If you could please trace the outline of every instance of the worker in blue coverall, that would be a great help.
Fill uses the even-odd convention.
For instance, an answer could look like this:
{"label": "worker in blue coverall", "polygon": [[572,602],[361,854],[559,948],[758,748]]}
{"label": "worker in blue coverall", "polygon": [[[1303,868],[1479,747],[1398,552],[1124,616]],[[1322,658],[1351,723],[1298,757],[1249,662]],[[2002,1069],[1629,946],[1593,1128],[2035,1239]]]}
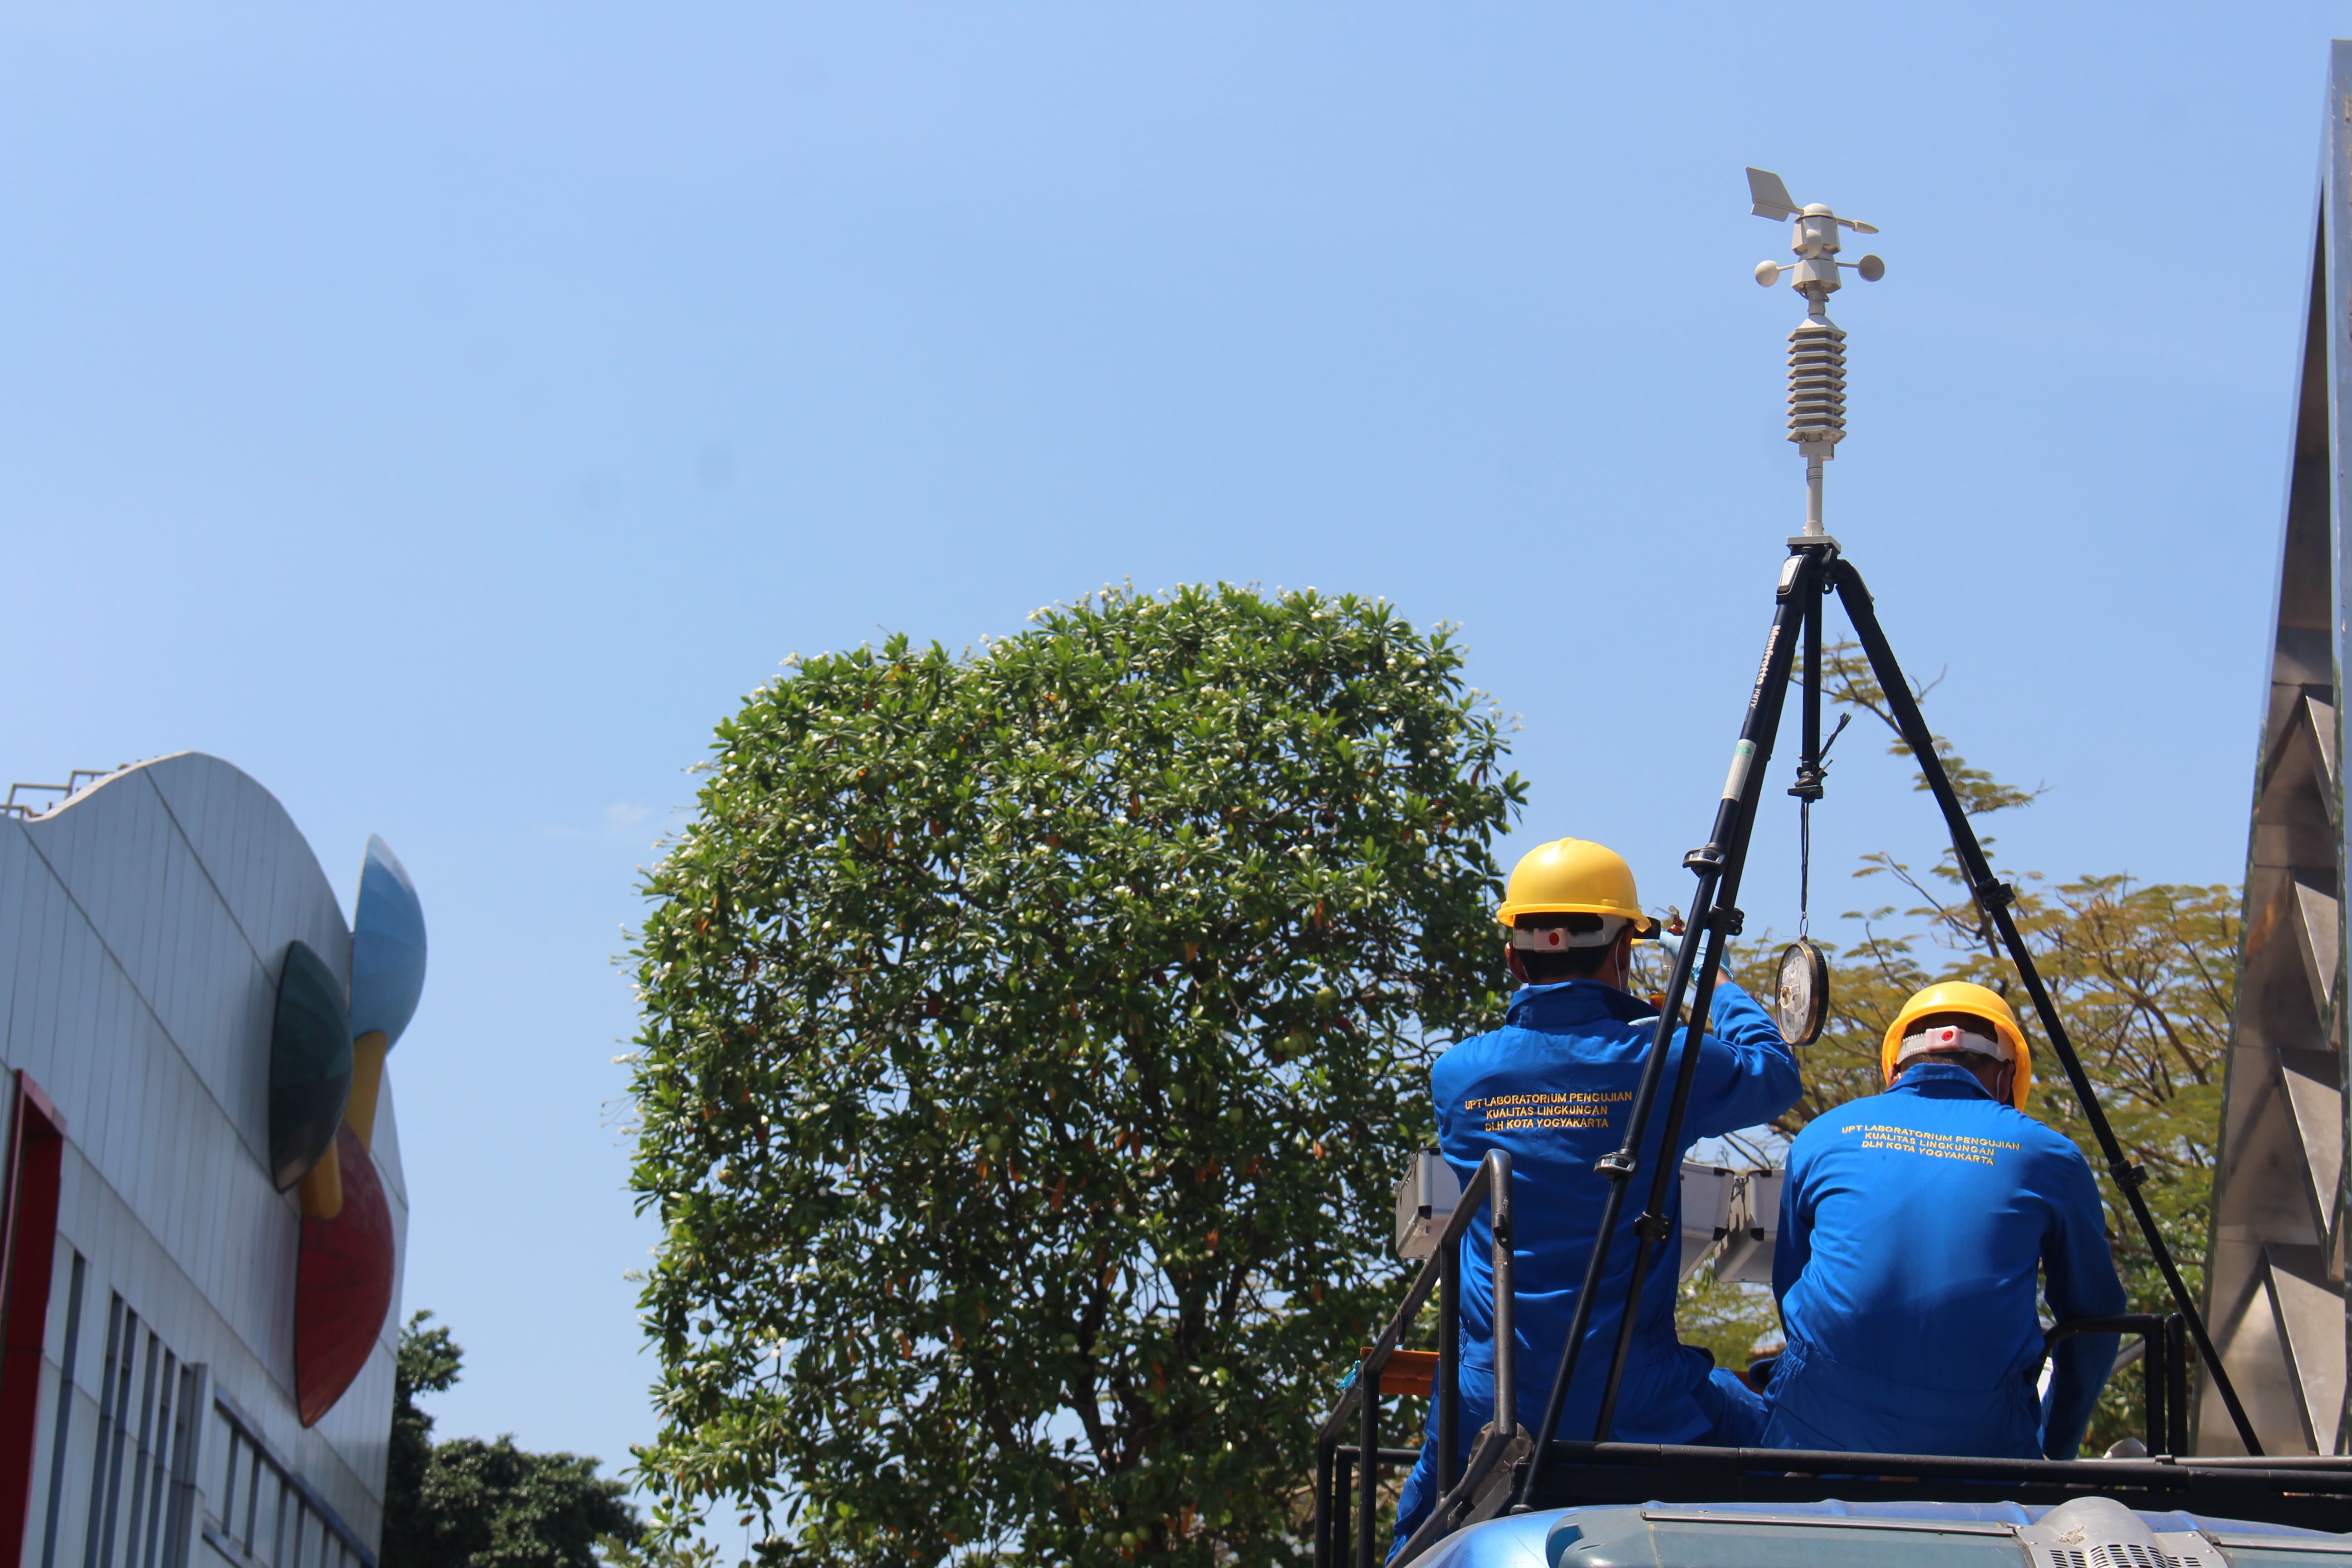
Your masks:
{"label": "worker in blue coverall", "polygon": [[2074,1458],[2117,1348],[2116,1336],[2083,1334],[2060,1342],[2047,1395],[2036,1392],[2044,1355],[2036,1279],[2056,1321],[2125,1311],[2092,1169],[2071,1141],[2022,1113],[2032,1087],[2031,1052],[2008,1003],[1982,985],[1947,981],[1914,995],[1884,1037],[1885,1093],[1850,1102],[1806,1124],[1790,1150],[1772,1273],[1788,1346],[1770,1373],[1766,1443],[1793,1448],[2053,1459]]}
{"label": "worker in blue coverall", "polygon": [[[1656,1007],[1627,991],[1634,941],[1655,938],[1658,923],[1642,911],[1631,868],[1609,848],[1566,837],[1531,849],[1514,868],[1497,919],[1509,930],[1507,961],[1517,989],[1502,1028],[1454,1045],[1432,1068],[1440,1152],[1465,1186],[1488,1150],[1507,1150],[1514,1166],[1517,1406],[1522,1426],[1538,1425],[1600,1224],[1607,1189],[1594,1163],[1622,1144],[1636,1085],[1656,1034]],[[1624,1441],[1747,1445],[1759,1439],[1763,1413],[1759,1398],[1703,1350],[1680,1344],[1673,1326],[1677,1272],[1672,1243],[1648,1270],[1612,1436]],[[1798,1068],[1776,1025],[1745,993],[1725,979],[1717,987],[1682,1136],[1686,1142],[1762,1123],[1788,1109],[1801,1092]],[[1460,1344],[1464,1453],[1494,1410],[1491,1226],[1482,1212],[1462,1241]],[[1622,1214],[1559,1432],[1572,1440],[1591,1436],[1634,1261],[1639,1196]],[[1401,1547],[1434,1503],[1435,1399],[1432,1399],[1425,1443],[1401,1495],[1395,1542]],[[1638,1182],[1682,1150],[1664,1150],[1664,1098],[1648,1127]],[[1679,1183],[1670,1184],[1670,1237],[1679,1231]],[[1670,1085],[1687,1035],[1678,1035],[1664,1070]]]}

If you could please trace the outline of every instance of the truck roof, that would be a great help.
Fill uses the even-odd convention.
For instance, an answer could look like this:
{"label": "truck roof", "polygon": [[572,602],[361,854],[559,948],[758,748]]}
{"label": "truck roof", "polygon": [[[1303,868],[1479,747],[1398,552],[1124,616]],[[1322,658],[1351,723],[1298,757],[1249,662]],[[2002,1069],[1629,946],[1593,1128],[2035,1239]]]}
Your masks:
{"label": "truck roof", "polygon": [[[1816,1502],[1606,1505],[1542,1510],[1490,1521],[1445,1537],[1412,1568],[1875,1568],[1893,1562],[1907,1568],[2352,1568],[2352,1535],[2174,1511],[2129,1510],[2105,1499],[2091,1498],[2051,1509],[2008,1502]],[[2121,1539],[2116,1536],[2154,1537],[2153,1548]],[[2115,1528],[2119,1515],[2137,1521],[2138,1530]]]}

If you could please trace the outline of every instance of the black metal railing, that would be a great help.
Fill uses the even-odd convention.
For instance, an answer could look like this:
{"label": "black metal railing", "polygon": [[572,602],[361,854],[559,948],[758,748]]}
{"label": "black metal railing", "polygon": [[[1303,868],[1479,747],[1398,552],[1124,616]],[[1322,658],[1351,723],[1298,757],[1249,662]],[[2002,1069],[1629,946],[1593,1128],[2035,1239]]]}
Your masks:
{"label": "black metal railing", "polygon": [[[1318,1430],[1316,1441],[1315,1563],[1319,1568],[1352,1562],[1356,1568],[1375,1568],[1384,1558],[1377,1536],[1380,1471],[1417,1462],[1417,1449],[1380,1447],[1378,1437],[1380,1391],[1383,1372],[1433,1289],[1438,1296],[1440,1346],[1432,1394],[1437,1406],[1436,1500],[1428,1520],[1409,1544],[1408,1558],[1486,1504],[1489,1512],[1506,1500],[1505,1486],[1521,1448],[1516,1410],[1515,1277],[1511,1215],[1511,1163],[1507,1151],[1487,1152],[1436,1240],[1435,1248]],[[1482,1207],[1491,1213],[1496,1398],[1494,1419],[1482,1432],[1456,1476],[1460,1429],[1459,1346],[1461,1242]],[[1492,1497],[1481,1496],[1481,1487],[1493,1478]]]}
{"label": "black metal railing", "polygon": [[2188,1331],[2185,1317],[2177,1314],[2127,1314],[2073,1320],[2054,1325],[2044,1335],[2045,1362],[2063,1340],[2084,1333],[2140,1334],[2144,1341],[2143,1366],[2147,1448],[2148,1455],[2185,1455],[2189,1447]]}

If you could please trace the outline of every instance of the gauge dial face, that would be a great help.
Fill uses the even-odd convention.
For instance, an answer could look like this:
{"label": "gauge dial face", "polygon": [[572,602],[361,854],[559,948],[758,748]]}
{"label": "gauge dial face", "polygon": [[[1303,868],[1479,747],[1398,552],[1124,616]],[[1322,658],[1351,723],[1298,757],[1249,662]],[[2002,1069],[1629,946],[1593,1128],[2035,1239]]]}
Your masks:
{"label": "gauge dial face", "polygon": [[1778,968],[1773,1015],[1785,1040],[1792,1046],[1808,1046],[1817,1040],[1824,1026],[1829,998],[1829,974],[1826,960],[1821,950],[1808,940],[1801,939],[1784,950]]}

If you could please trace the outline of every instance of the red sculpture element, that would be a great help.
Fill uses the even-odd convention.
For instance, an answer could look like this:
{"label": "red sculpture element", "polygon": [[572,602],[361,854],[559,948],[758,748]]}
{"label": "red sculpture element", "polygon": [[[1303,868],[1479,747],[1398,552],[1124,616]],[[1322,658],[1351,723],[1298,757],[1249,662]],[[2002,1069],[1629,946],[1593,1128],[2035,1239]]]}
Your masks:
{"label": "red sculpture element", "polygon": [[[0,1352],[0,1552],[12,1560],[21,1549],[30,1500],[37,1409],[60,1186],[65,1121],[33,1079],[20,1068],[15,1075],[14,1107],[5,1143],[5,1187],[0,1190],[0,1300],[5,1300],[5,1350]],[[71,1299],[79,1304],[81,1276],[77,1263]]]}
{"label": "red sculpture element", "polygon": [[311,1426],[333,1406],[365,1365],[390,1308],[394,1283],[394,1233],[388,1203],[369,1152],[347,1123],[338,1130],[336,1143],[344,1202],[336,1218],[302,1218],[296,1289],[294,1344],[297,1401],[302,1426]]}

